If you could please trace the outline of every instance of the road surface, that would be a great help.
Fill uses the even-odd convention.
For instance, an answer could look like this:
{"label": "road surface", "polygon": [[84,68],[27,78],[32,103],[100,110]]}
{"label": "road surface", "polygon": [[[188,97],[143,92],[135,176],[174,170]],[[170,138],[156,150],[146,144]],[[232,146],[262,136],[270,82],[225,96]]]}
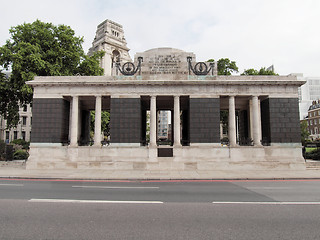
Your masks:
{"label": "road surface", "polygon": [[122,181],[71,181],[49,180],[16,180],[0,179],[0,239],[133,239],[260,239],[320,239],[320,180],[300,181],[296,180],[288,181]]}

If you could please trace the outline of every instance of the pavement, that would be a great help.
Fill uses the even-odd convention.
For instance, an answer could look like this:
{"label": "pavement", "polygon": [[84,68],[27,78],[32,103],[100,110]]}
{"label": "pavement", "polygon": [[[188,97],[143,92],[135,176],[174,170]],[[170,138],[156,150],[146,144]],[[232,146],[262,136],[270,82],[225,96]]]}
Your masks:
{"label": "pavement", "polygon": [[[125,180],[148,179],[226,179],[320,179],[320,161],[307,161],[307,170],[252,170],[230,171],[224,171],[220,170],[214,171],[202,171],[200,172],[195,170],[175,171],[158,171],[124,170],[111,171],[109,170],[83,169],[38,169],[36,170],[26,169],[25,165],[25,161],[13,161],[11,162],[0,162],[0,178],[28,178],[63,179],[81,179],[104,180]],[[313,167],[308,168],[308,164]]]}

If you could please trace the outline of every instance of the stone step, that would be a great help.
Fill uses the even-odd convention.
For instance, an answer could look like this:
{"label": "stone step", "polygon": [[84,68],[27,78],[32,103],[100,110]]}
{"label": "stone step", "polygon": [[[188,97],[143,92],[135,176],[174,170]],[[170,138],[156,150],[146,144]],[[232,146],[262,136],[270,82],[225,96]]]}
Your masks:
{"label": "stone step", "polygon": [[315,161],[311,162],[306,162],[306,168],[312,170],[320,170],[320,161]]}
{"label": "stone step", "polygon": [[181,171],[192,170],[196,171],[198,170],[202,171],[211,170],[260,170],[306,170],[305,162],[298,163],[274,161],[263,161],[259,162],[245,161],[234,162],[230,161],[203,161],[199,162],[187,161],[160,161],[155,162],[141,161],[84,161],[77,162],[49,161],[36,162],[27,164],[27,169],[71,169],[69,168],[78,169],[89,169],[112,170],[126,170],[155,171],[175,171],[173,170]]}

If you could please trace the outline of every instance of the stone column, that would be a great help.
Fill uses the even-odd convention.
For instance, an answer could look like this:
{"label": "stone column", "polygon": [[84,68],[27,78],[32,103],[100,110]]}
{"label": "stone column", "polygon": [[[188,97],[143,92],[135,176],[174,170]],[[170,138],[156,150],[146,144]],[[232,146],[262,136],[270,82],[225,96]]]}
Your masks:
{"label": "stone column", "polygon": [[180,125],[180,96],[174,96],[174,146],[181,146],[181,142]]}
{"label": "stone column", "polygon": [[156,147],[157,131],[157,117],[156,100],[156,96],[151,96],[150,109],[150,147]]}
{"label": "stone column", "polygon": [[236,127],[235,110],[235,98],[234,96],[230,96],[229,99],[229,120],[228,127],[229,143],[231,147],[236,146]]}
{"label": "stone column", "polygon": [[79,103],[79,97],[77,96],[73,96],[72,99],[72,104],[71,127],[71,131],[70,146],[77,146],[78,144],[78,127]]}
{"label": "stone column", "polygon": [[101,146],[101,110],[102,102],[102,98],[99,94],[99,96],[96,96],[95,109],[95,124],[94,141],[94,146]]}
{"label": "stone column", "polygon": [[252,121],[253,138],[253,142],[255,146],[260,146],[261,144],[261,131],[260,118],[259,103],[258,96],[252,96]]}
{"label": "stone column", "polygon": [[249,136],[252,140],[253,138],[253,125],[252,127],[253,120],[251,119],[253,119],[252,115],[253,117],[252,110],[252,97],[249,101],[249,121],[250,129]]}

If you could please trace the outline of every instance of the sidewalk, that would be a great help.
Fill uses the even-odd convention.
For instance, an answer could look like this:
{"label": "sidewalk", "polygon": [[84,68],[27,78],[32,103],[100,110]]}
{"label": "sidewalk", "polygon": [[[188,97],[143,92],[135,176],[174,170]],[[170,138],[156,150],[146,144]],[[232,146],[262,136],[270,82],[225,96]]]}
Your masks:
{"label": "sidewalk", "polygon": [[313,168],[305,170],[294,171],[294,170],[287,171],[281,170],[270,170],[248,171],[198,171],[194,170],[178,171],[149,171],[133,170],[129,171],[127,170],[119,171],[121,170],[113,171],[108,170],[64,169],[59,170],[55,169],[37,170],[26,170],[24,161],[14,161],[12,162],[0,162],[0,178],[32,178],[55,179],[75,179],[98,180],[121,180],[150,179],[231,179],[307,179],[320,179],[320,168]]}

